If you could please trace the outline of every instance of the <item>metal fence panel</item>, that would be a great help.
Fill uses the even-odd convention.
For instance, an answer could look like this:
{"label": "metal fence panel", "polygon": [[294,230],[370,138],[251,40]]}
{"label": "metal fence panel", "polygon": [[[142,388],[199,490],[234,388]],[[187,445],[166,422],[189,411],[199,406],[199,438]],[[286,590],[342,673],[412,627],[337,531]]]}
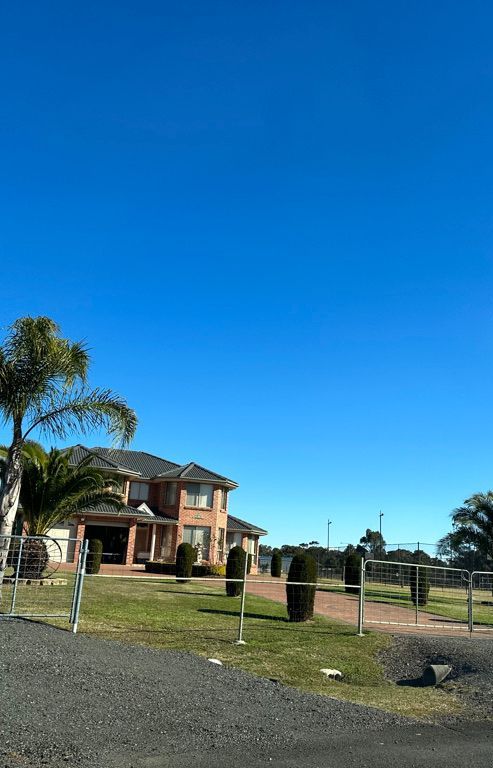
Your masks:
{"label": "metal fence panel", "polygon": [[493,572],[476,572],[471,573],[471,605],[472,625],[473,631],[489,631],[493,630]]}
{"label": "metal fence panel", "polygon": [[[36,618],[65,619],[72,623],[75,597],[80,583],[80,561],[82,549],[80,539],[58,539],[46,536],[6,536],[9,546],[7,565],[3,582],[0,588],[0,619],[15,618]],[[73,572],[67,572],[64,565],[68,561],[73,563]]]}
{"label": "metal fence panel", "polygon": [[453,568],[383,561],[369,560],[365,562],[364,597],[364,624],[380,624],[427,629],[470,630],[469,590],[470,580],[469,572]]}

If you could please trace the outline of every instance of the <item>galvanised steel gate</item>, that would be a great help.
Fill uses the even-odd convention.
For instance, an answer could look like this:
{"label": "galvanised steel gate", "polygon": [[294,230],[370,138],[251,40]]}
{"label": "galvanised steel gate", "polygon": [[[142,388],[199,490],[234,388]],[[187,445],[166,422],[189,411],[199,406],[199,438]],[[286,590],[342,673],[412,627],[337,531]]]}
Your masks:
{"label": "galvanised steel gate", "polygon": [[66,619],[71,626],[73,633],[77,631],[79,613],[88,547],[88,542],[69,538],[58,539],[47,536],[2,536],[2,540],[7,540],[9,549],[5,574],[0,589],[0,620],[16,618],[43,619]]}
{"label": "galvanised steel gate", "polygon": [[447,567],[372,560],[368,560],[362,564],[362,625],[375,624],[406,627],[427,630],[437,629],[472,632],[477,630],[493,632],[493,572],[475,572]]}

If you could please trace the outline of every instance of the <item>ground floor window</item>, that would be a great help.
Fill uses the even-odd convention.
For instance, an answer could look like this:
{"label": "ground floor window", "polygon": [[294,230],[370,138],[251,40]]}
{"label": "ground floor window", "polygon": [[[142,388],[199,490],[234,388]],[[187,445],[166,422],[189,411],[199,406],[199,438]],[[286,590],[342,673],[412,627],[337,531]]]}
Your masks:
{"label": "ground floor window", "polygon": [[258,550],[258,537],[248,536],[248,554],[250,554],[252,558],[252,563],[256,565],[257,564]]}
{"label": "ground floor window", "polygon": [[201,550],[201,556],[200,558],[200,550],[198,554],[198,559],[209,560],[210,548],[211,528],[202,526],[184,526],[183,533],[183,541],[192,545],[192,546]]}
{"label": "ground floor window", "polygon": [[242,546],[243,533],[227,533],[226,544],[226,549],[228,553],[235,546]]}

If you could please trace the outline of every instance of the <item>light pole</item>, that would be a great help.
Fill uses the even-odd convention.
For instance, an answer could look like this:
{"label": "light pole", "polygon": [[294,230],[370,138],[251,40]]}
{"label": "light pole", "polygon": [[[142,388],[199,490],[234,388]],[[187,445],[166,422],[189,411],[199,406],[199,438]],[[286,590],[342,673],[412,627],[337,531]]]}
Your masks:
{"label": "light pole", "polygon": [[382,518],[384,515],[384,513],[380,511],[379,516],[379,524],[380,542],[379,540],[380,547],[379,545],[380,553],[380,559],[382,559],[383,550],[382,537]]}
{"label": "light pole", "polygon": [[330,552],[330,526],[332,523],[333,522],[329,520],[331,519],[328,519],[327,524],[327,543],[328,555]]}

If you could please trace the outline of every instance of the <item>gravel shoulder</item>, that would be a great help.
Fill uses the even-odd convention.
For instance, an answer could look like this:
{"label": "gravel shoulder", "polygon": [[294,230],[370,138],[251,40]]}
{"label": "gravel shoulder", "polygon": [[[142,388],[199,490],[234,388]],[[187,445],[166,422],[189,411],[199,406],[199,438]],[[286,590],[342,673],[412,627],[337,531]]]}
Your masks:
{"label": "gravel shoulder", "polygon": [[151,649],[80,635],[75,636],[48,626],[21,621],[2,621],[0,625],[0,694],[2,702],[9,702],[1,710],[0,766],[111,766],[117,754],[119,766],[133,766],[137,758],[151,760],[154,756],[215,751],[218,755],[231,748],[274,750],[319,740],[321,736],[376,731],[406,723],[402,718],[373,709],[302,692],[229,668],[217,666],[191,654]]}
{"label": "gravel shoulder", "polygon": [[[0,768],[68,767],[77,768],[158,768],[187,766],[193,763],[198,768],[209,766],[316,766],[413,765],[417,754],[428,765],[463,766],[466,757],[470,765],[484,765],[493,746],[493,729],[481,722],[478,732],[470,725],[425,726],[375,709],[302,692],[226,667],[220,667],[191,654],[140,647],[83,635],[75,636],[49,626],[21,621],[1,621],[0,626],[0,730]],[[390,678],[416,675],[434,651],[430,641],[444,647],[443,638],[398,638],[382,660]],[[490,643],[471,646],[474,655],[467,655],[460,641],[452,650],[458,671],[469,680],[486,669],[486,659],[492,650]],[[403,656],[411,654],[411,661],[403,667]],[[447,763],[436,762],[438,748],[441,756]],[[472,742],[477,757],[470,760]]]}

